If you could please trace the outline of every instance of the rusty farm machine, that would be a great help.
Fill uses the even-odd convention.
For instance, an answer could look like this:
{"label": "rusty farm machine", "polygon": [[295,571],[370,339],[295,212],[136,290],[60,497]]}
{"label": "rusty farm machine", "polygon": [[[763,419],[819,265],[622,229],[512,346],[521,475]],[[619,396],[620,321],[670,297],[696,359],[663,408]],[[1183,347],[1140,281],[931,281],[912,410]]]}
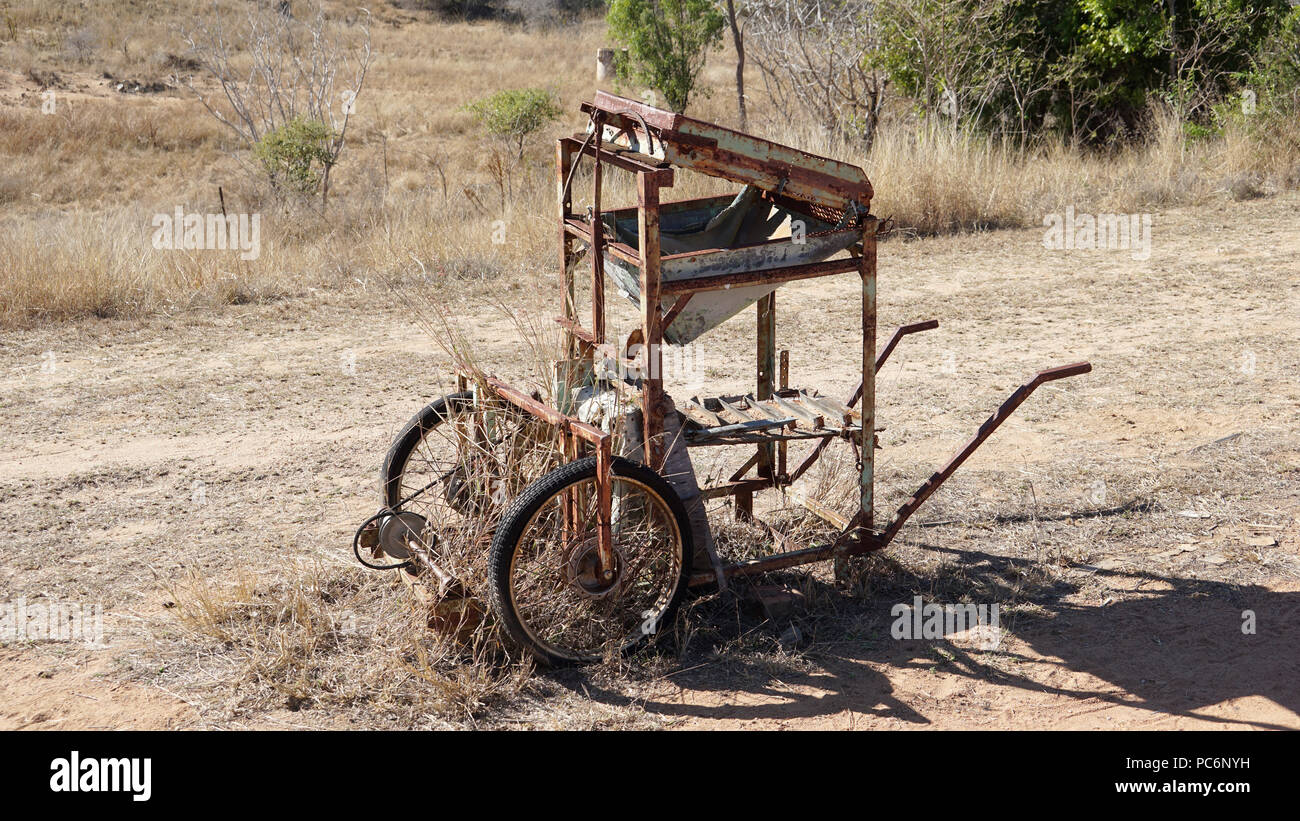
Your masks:
{"label": "rusty farm machine", "polygon": [[[509,637],[547,664],[582,663],[634,650],[660,633],[690,589],[724,588],[729,579],[883,549],[924,502],[1042,383],[1089,372],[1088,362],[1040,371],[1010,395],[956,454],[888,517],[877,517],[874,491],[876,374],[904,336],[938,327],[934,320],[899,327],[877,351],[877,241],[883,223],[870,212],[873,189],[859,168],[603,92],[581,108],[590,118],[585,132],[557,141],[557,230],[565,357],[556,362],[550,402],[457,361],[458,392],[429,404],[404,427],[383,463],[382,509],[358,530],[353,549],[364,565],[434,578],[442,591],[459,584],[440,559],[441,548],[472,531],[487,554],[487,590],[477,590]],[[844,517],[804,495],[800,501],[836,526],[835,538],[738,562],[723,563],[714,547],[704,500],[731,496],[737,515],[750,516],[756,492],[790,490],[835,441],[854,450],[858,487],[856,513]],[[861,381],[843,402],[807,386],[791,387],[786,352],[776,352],[775,290],[785,282],[855,272],[861,281]],[[662,365],[664,345],[686,345],[751,305],[756,306],[756,382],[752,393],[675,401],[665,389]],[[700,488],[688,453],[702,446],[732,446],[753,452],[725,482]],[[741,189],[733,194],[665,203],[677,168],[721,179]],[[639,325],[622,346],[606,338],[606,283],[613,283],[639,311]],[[604,174],[630,174],[636,205],[606,209],[601,200]],[[586,214],[573,211],[575,170],[589,161],[592,190]],[[590,273],[589,305],[579,310],[576,281],[582,268]],[[796,465],[787,455],[794,442],[812,448]]]}

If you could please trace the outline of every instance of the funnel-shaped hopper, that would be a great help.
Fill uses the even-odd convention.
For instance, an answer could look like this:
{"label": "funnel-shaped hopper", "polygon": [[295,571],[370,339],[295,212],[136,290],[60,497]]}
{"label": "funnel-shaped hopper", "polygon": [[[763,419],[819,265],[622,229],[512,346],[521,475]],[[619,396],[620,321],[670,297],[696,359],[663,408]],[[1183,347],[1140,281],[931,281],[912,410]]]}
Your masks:
{"label": "funnel-shaped hopper", "polygon": [[[683,208],[664,209],[660,216],[661,282],[670,282],[823,261],[860,240],[860,228],[842,228],[791,212],[759,198],[759,190],[748,185],[733,199],[725,197],[696,201]],[[775,290],[778,284],[758,284],[697,293],[664,330],[664,341],[676,345],[687,344]],[[603,266],[620,291],[635,305],[640,307],[640,281],[638,268],[606,253]],[[625,244],[639,248],[637,213],[634,208],[605,215],[606,228]],[[661,309],[667,312],[676,298],[663,299]]]}

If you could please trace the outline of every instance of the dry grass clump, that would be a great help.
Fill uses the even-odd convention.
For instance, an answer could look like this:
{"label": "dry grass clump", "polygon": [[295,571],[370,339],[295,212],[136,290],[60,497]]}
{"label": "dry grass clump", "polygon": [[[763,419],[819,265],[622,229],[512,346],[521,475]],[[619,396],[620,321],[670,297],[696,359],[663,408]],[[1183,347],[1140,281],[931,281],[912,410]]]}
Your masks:
{"label": "dry grass clump", "polygon": [[[1253,181],[1261,194],[1293,189],[1300,183],[1296,159],[1300,146],[1300,124],[1291,121],[1227,124],[1221,137],[1196,141],[1189,139],[1180,120],[1165,108],[1152,109],[1143,142],[1107,151],[1089,151],[1050,139],[1022,151],[980,135],[944,130],[913,132],[895,129],[883,130],[869,155],[855,158],[866,168],[878,195],[872,209],[883,216],[894,216],[904,230],[926,235],[996,228],[1039,225],[1046,214],[1060,212],[1069,204],[1083,212],[1131,213],[1205,201],[1223,193],[1240,199],[1230,182],[1244,177]],[[836,154],[854,162],[852,152]]]}
{"label": "dry grass clump", "polygon": [[491,705],[498,705],[522,693],[530,668],[489,646],[465,647],[450,636],[427,629],[427,612],[407,596],[397,595],[393,575],[296,563],[280,573],[263,577],[242,576],[227,585],[193,573],[169,587],[183,648],[191,654],[196,644],[204,648],[201,669],[177,666],[186,680],[174,683],[165,673],[160,681],[200,695],[206,686],[222,688],[223,709],[204,718],[218,722],[253,711],[284,708],[294,712],[316,710],[335,717],[357,711],[383,714],[410,727],[430,719],[474,722]]}
{"label": "dry grass clump", "polygon": [[[582,705],[582,715],[540,717],[527,704],[534,694],[531,660],[504,637],[488,604],[490,544],[505,508],[532,481],[566,461],[553,428],[503,403],[488,403],[471,412],[468,423],[490,416],[493,433],[490,443],[458,450],[467,486],[490,491],[457,509],[438,486],[402,506],[432,522],[438,538],[415,548],[410,570],[380,572],[297,563],[261,578],[243,574],[224,584],[193,572],[168,588],[183,641],[177,649],[192,654],[196,643],[205,647],[200,671],[193,664],[177,665],[177,683],[164,676],[161,684],[199,694],[206,680],[225,698],[223,706],[205,719],[220,722],[264,710],[316,711],[318,722],[336,722],[339,716],[365,712],[366,724],[373,724],[375,712],[404,726],[425,726],[432,722],[476,723],[481,721],[569,726],[639,726],[641,719],[626,711],[593,711],[591,704]],[[555,358],[553,331],[519,322],[521,344],[539,364],[532,379],[517,384],[547,386],[541,364]],[[449,330],[442,335],[462,362],[474,367],[473,345]],[[612,658],[599,675],[617,678],[631,673],[626,661]],[[364,557],[377,563],[390,564],[395,559],[362,548]]]}

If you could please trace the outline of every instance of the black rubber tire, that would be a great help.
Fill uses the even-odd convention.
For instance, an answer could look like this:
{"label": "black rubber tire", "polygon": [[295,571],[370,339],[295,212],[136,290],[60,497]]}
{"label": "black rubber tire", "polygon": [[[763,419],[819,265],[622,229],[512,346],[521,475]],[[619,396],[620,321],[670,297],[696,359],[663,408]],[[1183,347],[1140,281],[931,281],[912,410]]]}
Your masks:
{"label": "black rubber tire", "polygon": [[402,500],[401,479],[411,455],[427,433],[447,419],[451,412],[471,406],[473,396],[472,392],[463,392],[443,397],[430,403],[408,421],[394,441],[386,455],[381,471],[380,481],[381,497],[385,507],[394,507]]}
{"label": "black rubber tire", "polygon": [[[535,515],[550,498],[567,486],[596,477],[596,459],[592,456],[567,464],[547,474],[527,487],[505,512],[492,540],[489,564],[491,605],[507,634],[545,666],[560,667],[593,662],[599,659],[557,655],[536,644],[530,636],[514,606],[509,587],[513,555],[520,539]],[[611,468],[613,474],[640,482],[661,497],[674,517],[679,534],[682,554],[679,558],[680,571],[675,590],[657,622],[661,626],[671,625],[687,591],[694,549],[689,519],[684,505],[668,482],[652,470],[636,462],[616,457]],[[622,655],[629,655],[641,649],[665,632],[661,629],[651,634],[641,634],[623,646]]]}

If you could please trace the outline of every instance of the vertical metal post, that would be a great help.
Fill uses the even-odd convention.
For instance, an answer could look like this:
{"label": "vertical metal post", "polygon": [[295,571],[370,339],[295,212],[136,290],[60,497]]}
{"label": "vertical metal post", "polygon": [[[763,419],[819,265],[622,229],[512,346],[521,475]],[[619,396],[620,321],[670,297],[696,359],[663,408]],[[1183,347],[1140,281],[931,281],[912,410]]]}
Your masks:
{"label": "vertical metal post", "polygon": [[862,230],[862,253],[860,259],[860,272],[862,283],[862,409],[860,498],[859,525],[869,528],[873,526],[874,435],[876,414],[875,399],[877,307],[876,302],[876,264],[877,258],[876,239],[877,219],[869,217],[864,219]]}
{"label": "vertical metal post", "polygon": [[603,118],[598,114],[592,119],[595,130],[595,150],[593,172],[593,195],[592,214],[590,227],[591,237],[592,314],[593,318],[592,331],[597,344],[605,343],[605,319],[603,263],[603,227],[601,205],[602,181],[602,164],[600,158],[602,148]]}
{"label": "vertical metal post", "polygon": [[[775,291],[759,300],[757,304],[757,375],[756,396],[757,400],[767,400],[772,398],[774,388],[776,363],[775,342]],[[771,443],[758,445],[757,473],[761,477],[770,479],[773,475],[774,448]]]}
{"label": "vertical metal post", "polygon": [[605,435],[596,446],[597,545],[603,579],[611,579],[615,575],[616,559],[612,546],[612,449],[610,436]]}
{"label": "vertical metal post", "polygon": [[753,517],[753,495],[752,491],[742,491],[735,494],[734,498],[735,502],[735,519],[739,521],[750,521]]}
{"label": "vertical metal post", "polygon": [[638,199],[638,220],[642,337],[644,345],[644,353],[642,387],[644,430],[644,453],[647,465],[656,470],[662,469],[664,446],[662,439],[664,412],[662,377],[662,316],[660,310],[660,180],[658,174],[643,171],[637,173]]}
{"label": "vertical metal post", "polygon": [[[557,197],[559,217],[559,229],[560,249],[559,258],[563,288],[563,314],[566,319],[576,321],[577,315],[575,299],[574,275],[571,267],[573,259],[573,240],[566,229],[565,222],[571,215],[572,205],[572,193],[565,190],[565,184],[572,168],[572,150],[564,140],[558,140],[556,154],[557,168]],[[571,332],[566,331],[566,357],[571,359],[577,356],[577,340]]]}
{"label": "vertical metal post", "polygon": [[[573,544],[578,537],[581,524],[581,511],[579,506],[577,493],[571,488],[563,492],[562,500],[563,522],[563,534],[565,546]],[[572,462],[578,460],[578,437],[570,432],[562,430],[561,435],[562,454],[566,462]]]}
{"label": "vertical metal post", "polygon": [[[783,391],[789,388],[789,350],[781,350],[779,356],[779,377],[778,386]],[[787,442],[783,440],[778,444],[778,458],[776,475],[784,481],[787,474],[787,465],[788,453]]]}

